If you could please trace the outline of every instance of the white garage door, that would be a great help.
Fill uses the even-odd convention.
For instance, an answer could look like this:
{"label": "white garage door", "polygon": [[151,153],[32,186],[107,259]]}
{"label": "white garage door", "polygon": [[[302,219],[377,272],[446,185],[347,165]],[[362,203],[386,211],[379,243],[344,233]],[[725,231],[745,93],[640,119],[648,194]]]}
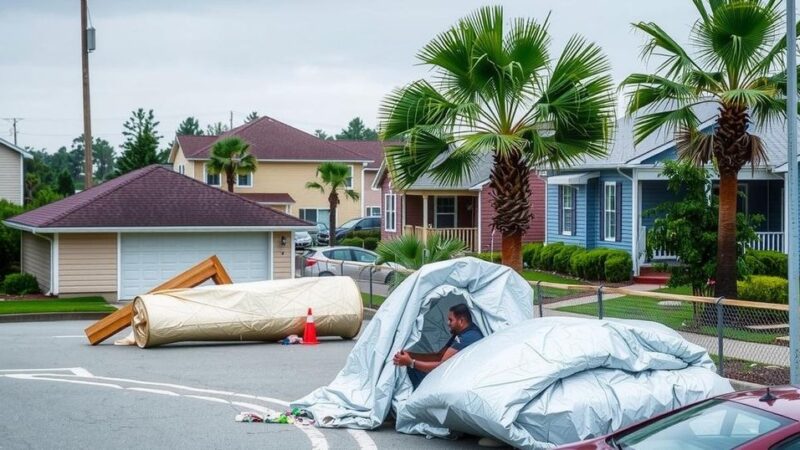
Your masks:
{"label": "white garage door", "polygon": [[146,292],[212,255],[218,256],[234,282],[260,281],[271,278],[270,259],[271,248],[270,243],[271,233],[159,233],[121,234],[121,287],[120,298],[129,299]]}

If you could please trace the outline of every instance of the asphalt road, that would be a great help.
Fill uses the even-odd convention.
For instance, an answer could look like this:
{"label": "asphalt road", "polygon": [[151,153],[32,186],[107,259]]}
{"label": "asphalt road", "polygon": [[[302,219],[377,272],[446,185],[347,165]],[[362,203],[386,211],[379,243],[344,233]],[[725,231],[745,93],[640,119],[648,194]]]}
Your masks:
{"label": "asphalt road", "polygon": [[398,434],[390,424],[371,432],[284,425],[234,422],[235,414],[244,411],[286,410],[286,404],[329,382],[341,368],[354,343],[337,339],[325,340],[318,346],[285,346],[269,343],[197,343],[175,344],[154,349],[114,346],[113,340],[124,336],[127,331],[95,347],[89,346],[82,332],[91,321],[0,323],[0,449],[32,448],[171,448],[211,448],[354,449],[396,448],[413,449],[478,448],[476,437],[450,441]]}

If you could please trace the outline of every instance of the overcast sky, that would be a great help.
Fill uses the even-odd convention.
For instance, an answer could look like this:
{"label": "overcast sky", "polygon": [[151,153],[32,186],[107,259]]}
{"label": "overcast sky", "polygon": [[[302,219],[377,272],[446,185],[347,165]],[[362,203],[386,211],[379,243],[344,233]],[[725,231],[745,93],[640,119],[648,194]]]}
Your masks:
{"label": "overcast sky", "polygon": [[[379,103],[388,92],[411,81],[428,76],[427,68],[416,65],[415,55],[430,39],[487,2],[468,0],[448,1],[428,0],[382,1],[306,0],[268,1],[146,0],[89,0],[91,20],[97,31],[97,50],[90,57],[93,134],[119,146],[123,121],[138,107],[154,109],[166,146],[179,122],[190,114],[198,118],[202,124],[228,120],[232,110],[236,127],[254,110],[312,133],[317,128],[336,134],[352,117],[361,116],[370,127],[376,126]],[[53,151],[82,133],[82,113],[79,0],[1,0],[0,5],[0,118],[20,117],[18,144]],[[543,20],[550,13],[553,53],[558,53],[571,35],[577,32],[601,45],[611,60],[616,83],[629,73],[648,68],[639,56],[644,37],[630,28],[631,21],[655,21],[684,43],[696,15],[690,0],[524,0],[503,2],[506,18],[525,16]],[[0,120],[0,136],[11,141],[10,122]]]}

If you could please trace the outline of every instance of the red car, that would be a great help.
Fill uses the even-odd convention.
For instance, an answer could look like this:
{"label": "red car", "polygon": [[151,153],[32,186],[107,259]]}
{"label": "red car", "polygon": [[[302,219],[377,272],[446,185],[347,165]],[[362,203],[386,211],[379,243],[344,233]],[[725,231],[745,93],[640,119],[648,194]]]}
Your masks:
{"label": "red car", "polygon": [[563,450],[641,450],[664,450],[668,449],[691,450],[755,449],[764,450],[800,450],[800,389],[791,386],[749,391],[736,392],[691,404],[630,426],[606,436],[558,447]]}

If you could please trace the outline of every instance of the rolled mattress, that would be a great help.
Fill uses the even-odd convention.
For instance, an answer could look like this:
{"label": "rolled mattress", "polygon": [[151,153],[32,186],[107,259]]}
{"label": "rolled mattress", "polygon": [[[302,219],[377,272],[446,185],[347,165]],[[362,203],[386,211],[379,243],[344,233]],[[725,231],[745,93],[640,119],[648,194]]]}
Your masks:
{"label": "rolled mattress", "polygon": [[186,289],[168,290],[136,297],[134,301],[134,313],[132,324],[136,344],[142,349],[182,341],[276,341],[293,334],[301,335],[304,331],[308,308],[312,308],[318,336],[338,336],[349,339],[358,335],[363,318],[363,308],[360,290],[350,277],[318,277],[210,286]]}

